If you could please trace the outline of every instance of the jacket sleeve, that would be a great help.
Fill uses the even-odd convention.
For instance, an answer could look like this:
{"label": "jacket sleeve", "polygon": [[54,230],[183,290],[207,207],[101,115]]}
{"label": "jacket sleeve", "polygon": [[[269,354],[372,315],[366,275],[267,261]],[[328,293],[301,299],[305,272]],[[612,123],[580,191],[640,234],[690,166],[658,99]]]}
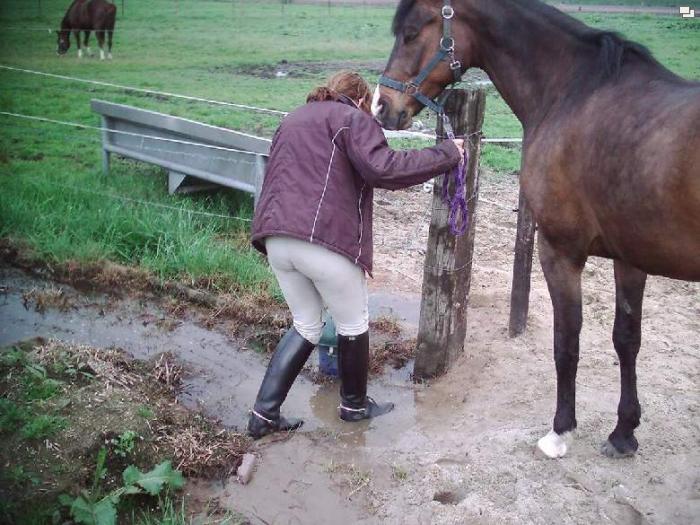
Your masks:
{"label": "jacket sleeve", "polygon": [[366,114],[355,111],[350,120],[347,132],[341,134],[345,152],[358,173],[373,187],[395,190],[410,187],[427,181],[455,167],[460,161],[461,157],[459,151],[452,141],[446,141],[437,146],[426,148],[421,150],[397,151],[390,148],[379,124]]}

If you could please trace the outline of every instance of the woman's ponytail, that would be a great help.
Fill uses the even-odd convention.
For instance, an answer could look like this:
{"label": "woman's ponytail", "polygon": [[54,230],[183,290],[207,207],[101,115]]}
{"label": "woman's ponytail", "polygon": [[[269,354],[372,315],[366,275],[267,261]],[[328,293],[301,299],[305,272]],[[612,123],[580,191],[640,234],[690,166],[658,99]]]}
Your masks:
{"label": "woman's ponytail", "polygon": [[318,87],[311,91],[307,97],[307,103],[314,102],[332,101],[336,101],[340,100],[340,94],[326,86]]}
{"label": "woman's ponytail", "polygon": [[372,95],[369,86],[362,76],[355,72],[351,71],[341,71],[331,76],[325,86],[315,88],[307,97],[307,102],[338,101],[343,97],[347,97],[357,104],[363,99],[360,109],[370,114],[370,107]]}

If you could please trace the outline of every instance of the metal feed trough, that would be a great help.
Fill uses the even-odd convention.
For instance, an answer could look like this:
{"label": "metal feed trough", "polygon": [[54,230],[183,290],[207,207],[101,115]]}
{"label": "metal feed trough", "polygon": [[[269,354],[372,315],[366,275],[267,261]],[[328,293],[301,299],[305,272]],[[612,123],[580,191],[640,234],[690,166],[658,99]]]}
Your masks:
{"label": "metal feed trough", "polygon": [[[229,187],[254,194],[256,204],[262,183],[271,141],[243,133],[182,118],[125,105],[98,100],[91,100],[92,111],[102,115],[103,166],[105,174],[109,173],[111,153],[161,166],[169,171],[169,191],[192,191],[218,185]],[[207,185],[182,185],[188,177],[206,181]]]}

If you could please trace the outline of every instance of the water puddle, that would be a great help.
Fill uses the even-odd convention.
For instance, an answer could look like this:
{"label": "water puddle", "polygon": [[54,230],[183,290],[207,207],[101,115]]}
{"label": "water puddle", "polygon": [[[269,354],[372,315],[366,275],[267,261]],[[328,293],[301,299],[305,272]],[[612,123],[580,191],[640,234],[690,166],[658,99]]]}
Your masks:
{"label": "water puddle", "polygon": [[[290,439],[268,438],[255,445],[260,460],[251,485],[243,486],[232,479],[224,484],[200,484],[192,489],[218,498],[225,504],[265,523],[374,523],[374,518],[354,502],[363,495],[363,485],[353,486],[354,469],[376,464],[389,446],[395,449],[399,442],[413,442],[416,436],[417,402],[421,389],[410,382],[410,366],[400,370],[389,370],[386,375],[371,382],[369,391],[377,399],[395,401],[397,409],[377,422],[345,423],[336,416],[339,399],[337,382],[317,386],[304,374],[298,378],[282,410],[306,420],[303,429]],[[47,308],[42,314],[30,304],[25,308],[23,295],[32,290],[57,289],[56,285],[27,275],[17,270],[2,268],[0,278],[4,293],[0,294],[0,346],[37,336],[102,348],[119,347],[140,359],[149,359],[162,352],[171,351],[191,372],[181,399],[184,405],[201,408],[228,426],[243,429],[266,366],[266,358],[249,351],[241,351],[236,341],[218,332],[205,329],[191,321],[178,319],[169,324],[169,314],[151,303],[130,299],[116,299],[100,293],[85,294],[65,285],[59,286],[72,305],[63,311]],[[408,326],[417,323],[417,305],[400,299],[392,302],[387,295],[375,295],[373,300],[389,306],[383,309],[373,307],[373,315],[392,313]],[[345,518],[338,522],[339,511]]]}

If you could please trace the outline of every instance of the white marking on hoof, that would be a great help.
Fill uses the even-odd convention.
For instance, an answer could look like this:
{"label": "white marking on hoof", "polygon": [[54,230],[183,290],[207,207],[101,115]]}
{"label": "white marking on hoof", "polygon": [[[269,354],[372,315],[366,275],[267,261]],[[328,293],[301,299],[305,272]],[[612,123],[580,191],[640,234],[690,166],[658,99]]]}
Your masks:
{"label": "white marking on hoof", "polygon": [[78,51],[78,58],[83,58],[83,51],[84,50],[80,49]]}
{"label": "white marking on hoof", "polygon": [[113,56],[112,58],[112,54],[110,51],[107,55],[107,59],[110,60],[112,60]]}
{"label": "white marking on hoof", "polygon": [[100,60],[105,60],[105,54],[103,50],[101,48],[100,50]]}
{"label": "white marking on hoof", "polygon": [[87,47],[86,49],[86,53],[88,56],[92,56],[92,51],[90,47]]}
{"label": "white marking on hoof", "polygon": [[373,116],[377,117],[382,108],[383,107],[379,104],[380,94],[380,88],[378,84],[372,98],[371,111]]}
{"label": "white marking on hoof", "polygon": [[573,440],[573,436],[572,432],[566,432],[560,435],[552,430],[549,433],[538,441],[538,448],[548,457],[553,459],[560,458],[565,456]]}

